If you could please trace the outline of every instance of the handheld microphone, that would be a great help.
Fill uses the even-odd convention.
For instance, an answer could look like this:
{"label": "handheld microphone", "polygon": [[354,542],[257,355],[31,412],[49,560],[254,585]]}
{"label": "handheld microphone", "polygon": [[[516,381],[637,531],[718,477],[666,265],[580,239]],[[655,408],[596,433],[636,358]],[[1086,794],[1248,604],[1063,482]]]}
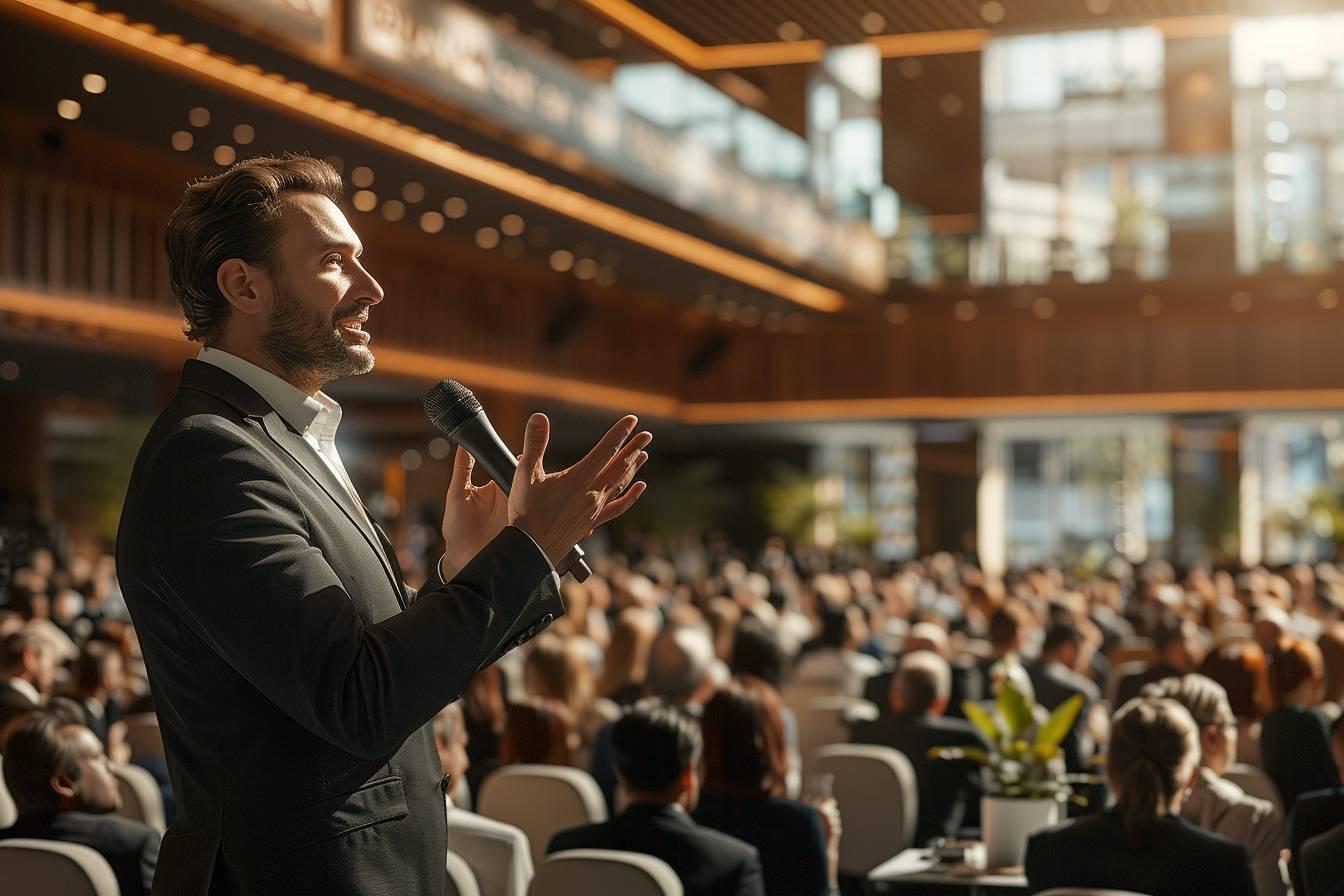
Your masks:
{"label": "handheld microphone", "polygon": [[[504,444],[496,432],[479,402],[470,389],[451,379],[444,379],[422,397],[422,405],[429,420],[445,437],[466,449],[484,469],[505,494],[509,493],[518,463],[516,457]],[[583,549],[576,544],[556,567],[561,576],[568,572],[578,582],[584,582],[592,572],[585,560]]]}

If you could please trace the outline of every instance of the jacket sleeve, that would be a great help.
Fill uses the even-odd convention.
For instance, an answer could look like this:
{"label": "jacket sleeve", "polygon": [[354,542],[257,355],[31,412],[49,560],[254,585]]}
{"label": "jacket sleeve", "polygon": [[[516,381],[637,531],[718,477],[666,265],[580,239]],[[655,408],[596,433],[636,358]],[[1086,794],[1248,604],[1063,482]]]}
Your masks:
{"label": "jacket sleeve", "polygon": [[148,476],[146,532],[159,591],[182,621],[267,698],[306,728],[347,752],[373,759],[388,754],[464,690],[473,673],[537,632],[563,611],[548,565],[523,532],[508,527],[449,583],[434,582],[404,611],[376,624],[366,624],[355,610],[343,580],[309,539],[305,513],[274,462],[236,430],[208,423],[185,429],[167,438]]}
{"label": "jacket sleeve", "polygon": [[757,850],[753,847],[747,860],[744,864],[739,878],[736,896],[765,896],[764,881],[762,867]]}

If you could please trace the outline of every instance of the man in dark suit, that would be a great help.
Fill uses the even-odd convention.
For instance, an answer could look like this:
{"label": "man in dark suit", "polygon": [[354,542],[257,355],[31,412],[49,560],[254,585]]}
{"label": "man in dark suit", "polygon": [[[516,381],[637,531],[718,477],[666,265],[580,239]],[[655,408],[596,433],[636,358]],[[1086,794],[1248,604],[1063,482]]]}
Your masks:
{"label": "man in dark suit", "polygon": [[1158,659],[1147,667],[1121,678],[1116,687],[1116,707],[1122,707],[1130,700],[1138,696],[1146,685],[1197,671],[1206,653],[1196,626],[1192,621],[1169,617],[1159,625],[1153,636]]}
{"label": "man in dark suit", "polygon": [[117,781],[99,738],[83,725],[69,724],[62,714],[38,708],[16,723],[10,736],[4,769],[5,782],[20,814],[14,825],[0,831],[0,841],[17,838],[50,840],[88,846],[104,857],[112,868],[123,896],[146,896],[150,891],[160,844],[159,834],[144,824],[110,815],[122,806]]}
{"label": "man in dark suit", "polygon": [[21,716],[41,705],[53,687],[56,665],[55,652],[43,638],[32,630],[21,630],[8,635],[0,645],[0,753],[4,746],[3,738],[8,727]]}
{"label": "man in dark suit", "polygon": [[1038,662],[1027,666],[1037,701],[1050,712],[1076,695],[1084,697],[1084,707],[1079,713],[1069,733],[1061,745],[1068,771],[1078,773],[1086,771],[1085,764],[1091,753],[1091,738],[1086,737],[1087,708],[1100,699],[1100,692],[1096,685],[1076,670],[1080,662],[1084,638],[1076,624],[1067,618],[1057,619],[1047,628]]}
{"label": "man in dark suit", "polygon": [[[981,668],[974,664],[955,661],[949,656],[950,646],[946,631],[934,623],[920,622],[913,625],[903,645],[903,652],[908,653],[920,650],[929,650],[948,660],[950,671],[950,693],[946,715],[953,718],[965,718],[963,706],[965,702],[979,702],[983,697],[983,677]],[[890,713],[889,692],[901,658],[897,657],[884,671],[868,679],[864,687],[864,698],[877,707],[882,715]]]}
{"label": "man in dark suit", "polygon": [[643,489],[632,477],[646,456],[647,432],[626,441],[636,420],[627,416],[578,464],[560,473],[544,472],[547,418],[533,415],[511,493],[471,485],[472,459],[459,448],[443,521],[446,553],[418,593],[404,585],[394,548],[364,508],[334,446],[341,408],[320,389],[337,378],[369,372],[375,362],[365,325],[384,292],[362,264],[360,241],[339,209],[341,179],[328,164],[304,157],[251,160],[191,187],[168,224],[169,274],[192,337],[206,346],[184,369],[179,391],[146,436],[130,482],[116,545],[120,581],[143,648],[177,803],[177,817],[164,838],[155,894],[442,894],[446,843],[444,788],[430,720],[463,691],[472,675],[541,631],[562,611],[554,567],[580,537],[630,507]]}
{"label": "man in dark suit", "polygon": [[623,812],[606,822],[578,827],[555,834],[548,847],[547,853],[576,849],[604,849],[637,852],[657,857],[671,866],[683,885],[686,896],[764,896],[762,868],[755,848],[737,839],[697,824],[690,815],[699,797],[699,764],[702,742],[698,724],[674,706],[646,701],[637,705],[612,726],[611,744],[617,770],[630,802]]}
{"label": "man in dark suit", "polygon": [[934,747],[971,747],[988,750],[988,745],[976,729],[966,721],[943,717],[950,690],[950,672],[946,660],[929,651],[917,651],[903,656],[888,697],[893,712],[876,720],[857,724],[852,731],[852,742],[893,747],[905,755],[914,769],[918,794],[918,812],[914,843],[919,847],[938,837],[954,837],[962,825],[968,802],[979,796],[978,767],[969,761],[930,759],[928,753]]}

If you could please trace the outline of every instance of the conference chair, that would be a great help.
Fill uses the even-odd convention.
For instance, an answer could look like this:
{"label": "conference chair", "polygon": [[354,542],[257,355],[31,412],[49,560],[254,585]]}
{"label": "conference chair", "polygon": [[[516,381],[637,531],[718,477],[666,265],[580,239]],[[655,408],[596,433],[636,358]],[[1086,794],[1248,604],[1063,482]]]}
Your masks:
{"label": "conference chair", "polygon": [[518,827],[528,836],[534,864],[539,868],[545,859],[546,849],[553,835],[568,828],[607,820],[605,801],[600,788],[589,773],[575,768],[544,765],[523,764],[499,767],[484,781],[478,801],[479,814]]}
{"label": "conference chair", "polygon": [[0,828],[8,827],[14,824],[17,819],[18,813],[17,808],[5,784],[3,776],[3,757],[0,757]]}
{"label": "conference chair", "polygon": [[1338,892],[1337,888],[1344,879],[1344,823],[1309,839],[1303,844],[1301,865],[1305,893],[1297,896],[1327,896],[1331,893]]}
{"label": "conference chair", "polygon": [[832,790],[843,821],[843,832],[840,839],[838,868],[842,875],[864,877],[874,868],[912,846],[917,822],[917,787],[914,769],[905,755],[891,747],[843,744],[824,747],[817,752],[813,765],[813,774],[833,774]]}
{"label": "conference chair", "polygon": [[819,749],[826,746],[849,743],[850,727],[855,721],[876,719],[879,709],[867,700],[836,694],[834,688],[806,685],[786,687],[782,693],[785,704],[794,711],[798,727],[798,748],[801,759],[801,784],[806,791],[812,770],[812,760]]}
{"label": "conference chair", "polygon": [[560,852],[550,856],[540,865],[528,891],[528,896],[574,896],[578,894],[602,894],[613,896],[683,896],[683,888],[673,869],[660,859],[643,854],[608,850],[580,849]]}
{"label": "conference chair", "polygon": [[1235,763],[1227,767],[1222,774],[1223,778],[1239,787],[1247,794],[1270,802],[1282,818],[1284,814],[1281,797],[1276,784],[1262,769],[1245,763]]}
{"label": "conference chair", "polygon": [[1146,896],[1146,894],[1140,894],[1128,891],[1088,888],[1057,888],[1041,892],[1036,896]]}
{"label": "conference chair", "polygon": [[446,855],[446,883],[445,896],[480,896],[480,891],[474,874],[464,859],[450,851]]}
{"label": "conference chair", "polygon": [[114,765],[112,770],[118,781],[118,786],[123,805],[116,814],[123,817],[144,823],[162,835],[167,828],[162,793],[156,780],[148,771],[133,765]]}
{"label": "conference chair", "polygon": [[126,725],[126,739],[133,758],[164,757],[164,748],[158,720],[154,712],[130,714],[123,719]]}
{"label": "conference chair", "polygon": [[105,859],[94,850],[86,846],[45,840],[14,839],[0,842],[0,881],[4,882],[4,891],[19,894],[49,894],[63,896],[119,896],[119,887],[113,871]]}

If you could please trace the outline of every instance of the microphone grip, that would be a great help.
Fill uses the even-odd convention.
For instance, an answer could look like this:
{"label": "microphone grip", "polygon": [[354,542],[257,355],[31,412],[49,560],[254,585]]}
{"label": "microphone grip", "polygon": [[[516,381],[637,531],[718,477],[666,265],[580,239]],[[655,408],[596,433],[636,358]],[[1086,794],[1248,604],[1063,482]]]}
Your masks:
{"label": "microphone grip", "polygon": [[[506,495],[510,492],[518,461],[513,453],[507,448],[482,410],[446,435],[466,448]],[[560,577],[568,573],[579,583],[586,581],[593,572],[584,559],[585,553],[577,543],[555,567]]]}

